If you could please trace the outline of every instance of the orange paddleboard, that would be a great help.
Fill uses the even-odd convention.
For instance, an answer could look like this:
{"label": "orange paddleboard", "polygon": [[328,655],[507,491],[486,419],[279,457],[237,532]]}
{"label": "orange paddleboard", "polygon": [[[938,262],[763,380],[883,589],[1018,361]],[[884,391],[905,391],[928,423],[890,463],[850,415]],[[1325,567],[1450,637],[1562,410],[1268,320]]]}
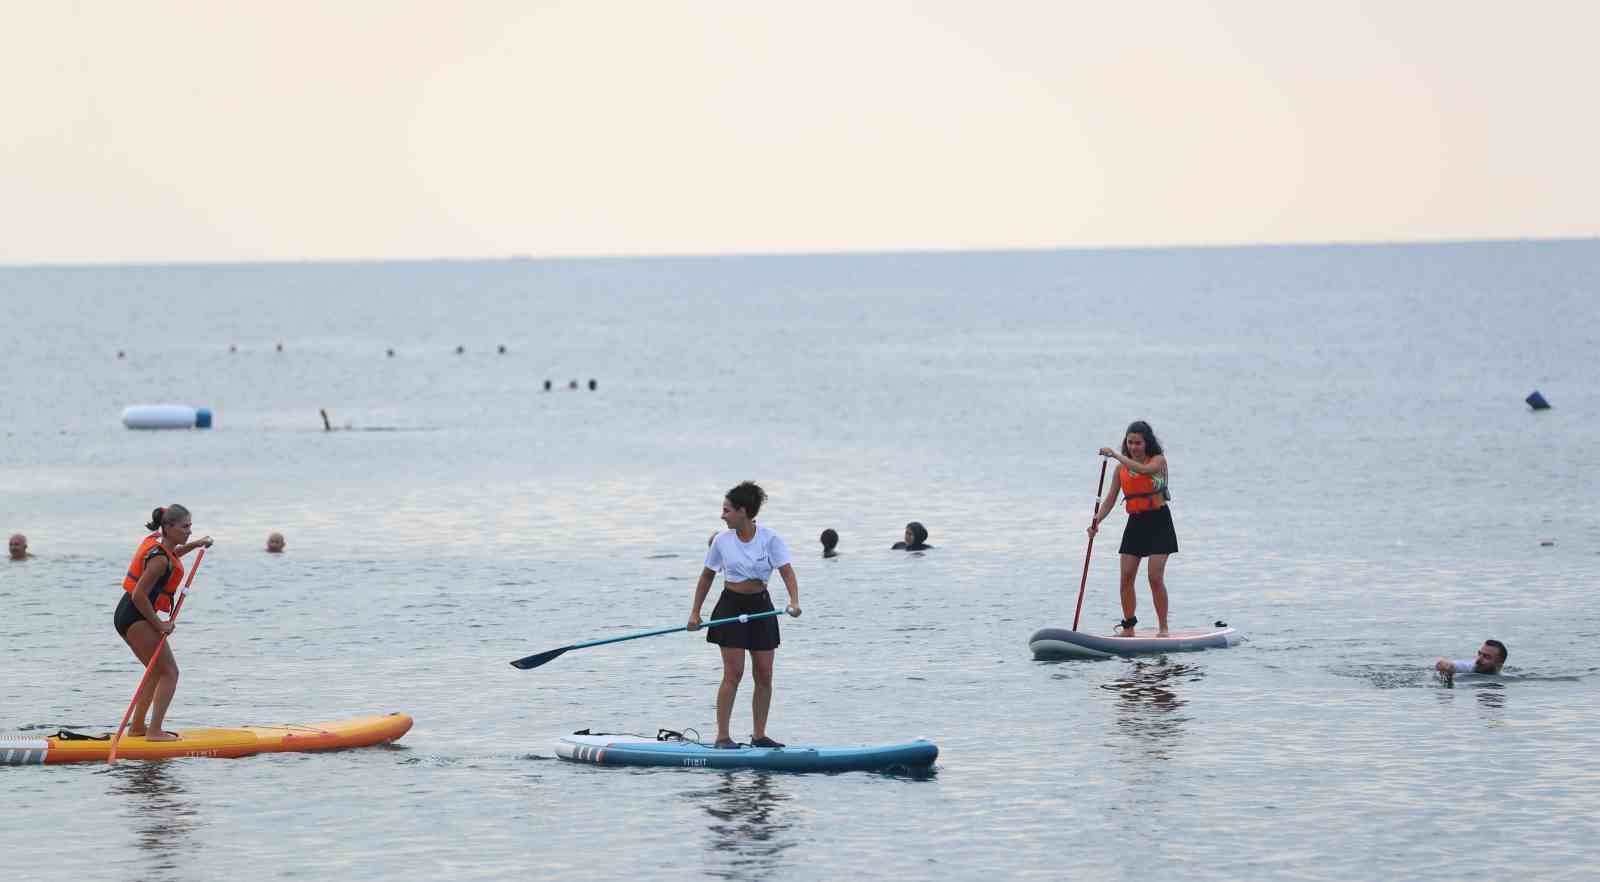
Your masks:
{"label": "orange paddleboard", "polygon": [[[408,715],[396,713],[320,723],[178,730],[178,741],[149,741],[142,737],[124,736],[118,747],[118,759],[163,759],[187,757],[236,758],[260,753],[321,751],[370,746],[395,741],[409,730],[414,722]],[[104,762],[110,749],[110,736],[47,737],[43,738],[0,738],[0,765],[53,764],[83,762]]]}

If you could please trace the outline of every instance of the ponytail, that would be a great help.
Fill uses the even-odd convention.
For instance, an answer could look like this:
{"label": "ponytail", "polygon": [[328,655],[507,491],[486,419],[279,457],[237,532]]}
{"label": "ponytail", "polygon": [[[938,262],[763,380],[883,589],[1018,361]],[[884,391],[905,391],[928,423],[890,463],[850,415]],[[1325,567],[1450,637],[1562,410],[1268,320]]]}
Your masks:
{"label": "ponytail", "polygon": [[151,520],[145,526],[146,530],[153,531],[157,531],[161,528],[166,509],[159,506],[152,510]]}

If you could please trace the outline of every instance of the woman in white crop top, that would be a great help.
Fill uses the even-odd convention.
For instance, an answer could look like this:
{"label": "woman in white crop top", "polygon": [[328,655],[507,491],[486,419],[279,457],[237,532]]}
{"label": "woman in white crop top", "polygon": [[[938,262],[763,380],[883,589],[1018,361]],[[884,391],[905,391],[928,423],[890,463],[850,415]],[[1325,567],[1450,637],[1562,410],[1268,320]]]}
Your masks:
{"label": "woman in white crop top", "polygon": [[[800,617],[799,589],[785,541],[772,530],[756,525],[755,518],[767,497],[759,485],[746,481],[726,493],[722,507],[722,519],[730,529],[713,536],[696,589],[687,628],[692,632],[701,626],[701,608],[718,571],[725,573],[724,589],[711,614],[712,620],[774,610],[766,585],[775,569],[781,575],[790,599],[785,611],[791,616]],[[755,684],[752,700],[753,731],[751,745],[759,747],[783,747],[765,734],[771,699],[774,656],[781,637],[776,616],[744,622],[734,622],[708,629],[706,640],[719,645],[724,671],[717,697],[717,747],[737,748],[738,744],[729,736],[732,707],[745,668],[745,652],[750,654]]]}

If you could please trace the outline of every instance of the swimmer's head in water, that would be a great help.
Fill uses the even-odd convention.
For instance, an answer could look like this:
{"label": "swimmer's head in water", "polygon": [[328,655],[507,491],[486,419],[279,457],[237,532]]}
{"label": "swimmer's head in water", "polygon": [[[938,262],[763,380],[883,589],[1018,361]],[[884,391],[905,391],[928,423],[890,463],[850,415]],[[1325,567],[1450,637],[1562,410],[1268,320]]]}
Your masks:
{"label": "swimmer's head in water", "polygon": [[831,528],[823,530],[820,536],[820,541],[825,551],[834,549],[838,543],[838,534]]}
{"label": "swimmer's head in water", "polygon": [[8,545],[9,555],[12,560],[21,560],[28,557],[27,546],[27,540],[25,536],[19,533],[9,537]]}
{"label": "swimmer's head in water", "polygon": [[1503,642],[1489,638],[1477,652],[1475,660],[1475,670],[1480,673],[1498,673],[1509,655]]}
{"label": "swimmer's head in water", "polygon": [[1164,452],[1151,427],[1147,422],[1141,420],[1131,423],[1127,428],[1121,450],[1124,456],[1136,456],[1130,448],[1130,443],[1136,446],[1142,446],[1143,454],[1146,458],[1160,455]]}
{"label": "swimmer's head in water", "polygon": [[927,529],[919,522],[914,521],[908,523],[905,528],[905,541],[908,546],[912,546],[924,544],[929,535]]}
{"label": "swimmer's head in water", "polygon": [[730,520],[730,516],[739,521],[755,519],[767,498],[763,489],[753,482],[744,480],[725,494],[723,509],[723,520],[732,529],[737,529],[735,522]]}
{"label": "swimmer's head in water", "polygon": [[284,549],[286,544],[284,536],[278,532],[271,532],[267,538],[266,543],[266,551],[270,553],[281,553]]}

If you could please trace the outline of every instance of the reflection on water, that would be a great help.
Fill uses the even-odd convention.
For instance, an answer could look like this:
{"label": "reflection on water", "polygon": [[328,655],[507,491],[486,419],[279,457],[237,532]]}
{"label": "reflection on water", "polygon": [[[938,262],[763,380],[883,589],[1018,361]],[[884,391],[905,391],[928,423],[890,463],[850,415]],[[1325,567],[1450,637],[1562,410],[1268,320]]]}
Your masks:
{"label": "reflection on water", "polygon": [[200,827],[198,816],[192,804],[184,799],[184,787],[169,762],[125,761],[111,766],[107,770],[116,780],[110,791],[127,798],[133,821],[124,828],[133,833],[141,872],[135,873],[134,878],[153,879],[173,876],[185,860],[188,844],[194,841],[191,834]]}
{"label": "reflection on water", "polygon": [[1123,678],[1101,685],[1102,689],[1117,692],[1117,728],[1143,747],[1143,752],[1150,757],[1163,760],[1171,758],[1169,752],[1175,747],[1189,717],[1180,713],[1186,701],[1176,689],[1181,684],[1195,682],[1203,677],[1203,670],[1194,664],[1169,663],[1164,655],[1154,660],[1133,659]]}
{"label": "reflection on water", "polygon": [[775,787],[776,776],[759,772],[724,772],[715,787],[691,790],[684,794],[684,798],[701,805],[713,820],[709,828],[712,835],[707,844],[713,866],[707,869],[707,874],[726,878],[756,878],[781,869],[783,852],[799,843],[794,837],[786,835],[793,823],[782,810],[790,795]]}

